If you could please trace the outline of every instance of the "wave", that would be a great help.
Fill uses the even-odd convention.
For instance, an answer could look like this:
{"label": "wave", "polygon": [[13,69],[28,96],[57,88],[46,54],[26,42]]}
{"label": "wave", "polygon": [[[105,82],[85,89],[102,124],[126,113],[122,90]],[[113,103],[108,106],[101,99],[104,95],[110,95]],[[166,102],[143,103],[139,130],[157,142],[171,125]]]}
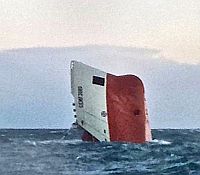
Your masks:
{"label": "wave", "polygon": [[67,131],[54,130],[52,131],[48,132],[52,134],[63,133]]}
{"label": "wave", "polygon": [[82,140],[75,139],[73,140],[64,140],[58,139],[60,140],[47,140],[39,141],[25,140],[24,143],[29,144],[35,146],[39,145],[37,144],[42,144],[46,145],[51,144],[78,144],[82,142]]}
{"label": "wave", "polygon": [[158,143],[160,145],[171,145],[173,143],[168,141],[162,140],[160,140],[154,139],[149,143]]}
{"label": "wave", "polygon": [[[200,136],[199,132],[191,130],[153,130],[154,139],[149,143],[143,144],[139,144],[112,142],[100,142],[94,143],[81,141],[78,137],[78,133],[72,133],[72,136],[66,135],[64,139],[61,139],[64,134],[59,133],[55,134],[49,134],[50,130],[10,130],[8,133],[0,132],[0,174],[10,174],[12,169],[12,174],[20,174],[25,175],[31,171],[31,174],[42,174],[46,175],[53,174],[75,174],[79,175],[84,174],[102,174],[106,175],[111,174],[138,174],[147,175],[151,174],[155,175],[166,174],[200,174],[200,162],[199,158],[200,154]],[[34,136],[29,135],[34,133]]]}
{"label": "wave", "polygon": [[24,143],[34,146],[38,146],[37,145],[36,141],[26,140],[25,139]]}
{"label": "wave", "polygon": [[[73,144],[86,143],[88,142],[83,142],[83,141],[78,139],[74,139],[66,140],[61,138],[61,139],[46,140],[38,141],[28,140],[24,140],[24,144],[25,143],[35,146],[38,144],[46,144],[44,145],[53,144]],[[149,143],[156,143],[160,145],[170,145],[173,143],[168,141],[162,140],[154,139]],[[106,148],[108,148],[112,147],[112,145],[106,145]],[[122,145],[126,146],[130,144],[127,143],[123,143]]]}
{"label": "wave", "polygon": [[71,140],[64,140],[58,139],[60,140],[50,140],[40,141],[37,143],[44,144],[50,144],[55,143],[58,144],[56,143],[60,144],[58,143],[63,144],[78,144],[82,142],[82,140],[75,139]]}
{"label": "wave", "polygon": [[11,143],[12,141],[13,140],[4,136],[3,135],[0,139],[0,143],[2,144],[3,143]]}

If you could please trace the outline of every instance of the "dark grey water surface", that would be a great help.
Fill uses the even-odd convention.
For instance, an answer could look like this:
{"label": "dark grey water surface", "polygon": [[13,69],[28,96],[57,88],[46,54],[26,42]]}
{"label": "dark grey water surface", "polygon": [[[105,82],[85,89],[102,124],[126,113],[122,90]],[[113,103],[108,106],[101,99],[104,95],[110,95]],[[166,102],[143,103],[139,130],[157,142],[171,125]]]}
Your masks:
{"label": "dark grey water surface", "polygon": [[143,144],[111,143],[93,143],[83,142],[79,139],[79,135],[76,131],[62,130],[10,130],[2,129],[0,132],[0,175],[60,175],[105,174],[131,174],[135,175],[139,174],[143,175],[148,174],[177,174],[183,175],[186,174],[200,174],[200,130],[153,130],[153,135],[154,139],[151,143]]}

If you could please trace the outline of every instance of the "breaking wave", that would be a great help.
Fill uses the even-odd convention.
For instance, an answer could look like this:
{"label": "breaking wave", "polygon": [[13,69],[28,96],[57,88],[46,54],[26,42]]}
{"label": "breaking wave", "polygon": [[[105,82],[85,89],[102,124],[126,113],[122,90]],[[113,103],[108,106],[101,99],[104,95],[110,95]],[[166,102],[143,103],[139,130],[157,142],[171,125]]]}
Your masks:
{"label": "breaking wave", "polygon": [[153,139],[150,143],[157,143],[161,145],[168,145],[172,144],[172,143],[168,141],[162,140]]}

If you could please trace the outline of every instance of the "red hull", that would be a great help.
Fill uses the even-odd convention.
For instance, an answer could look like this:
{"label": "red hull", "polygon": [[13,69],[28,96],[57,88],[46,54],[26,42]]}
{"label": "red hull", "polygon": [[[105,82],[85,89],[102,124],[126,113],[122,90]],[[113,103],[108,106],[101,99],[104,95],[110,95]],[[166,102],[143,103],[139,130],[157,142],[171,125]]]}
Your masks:
{"label": "red hull", "polygon": [[138,77],[131,75],[119,76],[115,76],[107,73],[107,102],[108,120],[110,135],[110,141],[125,142],[143,143],[146,142],[145,131],[145,124],[146,120],[145,107],[144,87],[142,81]]}
{"label": "red hull", "polygon": [[97,139],[88,132],[87,132],[85,129],[81,138],[83,141],[89,141],[94,142],[98,142],[98,139]]}

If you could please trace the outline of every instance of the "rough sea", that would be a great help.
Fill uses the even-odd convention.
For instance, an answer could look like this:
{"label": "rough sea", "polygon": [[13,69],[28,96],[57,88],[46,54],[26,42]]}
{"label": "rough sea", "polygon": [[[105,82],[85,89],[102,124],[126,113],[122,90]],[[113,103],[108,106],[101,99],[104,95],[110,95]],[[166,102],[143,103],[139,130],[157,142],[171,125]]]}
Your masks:
{"label": "rough sea", "polygon": [[189,174],[193,175],[200,174],[200,130],[153,130],[153,140],[151,143],[141,144],[119,143],[108,143],[104,142],[100,143],[96,143],[82,142],[79,138],[79,133],[75,131],[65,130],[14,130],[0,129],[0,175],[86,175],[110,175],[108,174],[117,175],[121,174],[134,175],[160,175],[164,174],[189,175]]}

